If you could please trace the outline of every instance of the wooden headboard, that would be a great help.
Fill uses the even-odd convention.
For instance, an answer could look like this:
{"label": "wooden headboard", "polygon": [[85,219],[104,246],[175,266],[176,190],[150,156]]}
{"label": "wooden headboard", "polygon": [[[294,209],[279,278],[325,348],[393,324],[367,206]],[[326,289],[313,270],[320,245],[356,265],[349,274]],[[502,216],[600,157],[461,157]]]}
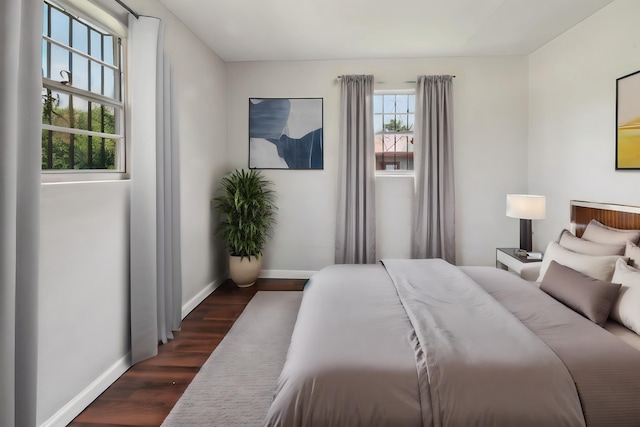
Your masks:
{"label": "wooden headboard", "polygon": [[572,230],[576,236],[581,237],[587,224],[594,219],[605,225],[620,229],[629,229],[640,230],[640,207],[623,205],[580,201],[571,200],[571,224]]}

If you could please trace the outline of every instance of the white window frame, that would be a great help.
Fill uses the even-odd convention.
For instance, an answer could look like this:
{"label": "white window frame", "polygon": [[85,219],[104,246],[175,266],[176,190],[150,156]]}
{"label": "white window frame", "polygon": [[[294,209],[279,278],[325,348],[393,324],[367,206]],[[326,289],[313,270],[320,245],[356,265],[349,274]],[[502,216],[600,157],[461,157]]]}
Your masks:
{"label": "white window frame", "polygon": [[[126,112],[125,108],[126,90],[126,40],[121,36],[127,29],[104,11],[91,4],[86,4],[82,13],[78,9],[73,7],[73,0],[69,1],[72,5],[68,5],[65,0],[43,0],[43,2],[61,10],[75,19],[91,27],[104,34],[108,34],[113,37],[114,49],[114,65],[110,64],[50,38],[43,34],[42,40],[66,50],[114,71],[115,79],[114,91],[118,91],[119,100],[62,83],[42,76],[42,88],[70,95],[78,96],[88,101],[98,103],[105,106],[113,107],[116,115],[116,128],[114,134],[63,127],[42,123],[42,130],[48,130],[78,135],[88,135],[100,138],[118,139],[118,146],[116,152],[116,169],[41,169],[41,179],[42,183],[53,182],[65,182],[119,180],[130,178],[129,149],[126,131]],[[48,64],[43,63],[43,67]]]}
{"label": "white window frame", "polygon": [[[383,176],[387,177],[396,176],[414,176],[414,169],[408,170],[377,170],[376,168],[375,173],[376,176]],[[374,92],[374,96],[379,95],[393,95],[395,94],[400,95],[411,94],[415,94],[415,89],[388,89],[380,90],[376,89]],[[375,119],[376,114],[375,108],[374,109],[373,114]],[[375,143],[375,129],[374,131],[374,145]],[[415,105],[414,107],[414,118],[415,116]]]}

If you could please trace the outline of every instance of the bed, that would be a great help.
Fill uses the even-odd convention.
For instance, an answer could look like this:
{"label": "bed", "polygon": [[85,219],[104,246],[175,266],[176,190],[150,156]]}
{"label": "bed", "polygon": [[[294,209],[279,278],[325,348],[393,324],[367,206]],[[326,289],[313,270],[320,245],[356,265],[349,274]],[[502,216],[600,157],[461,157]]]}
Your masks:
{"label": "bed", "polygon": [[[549,242],[538,284],[532,284],[509,272],[489,267],[454,267],[441,260],[384,260],[378,265],[335,265],[318,272],[307,284],[288,353],[265,423],[269,426],[607,426],[640,426],[640,335],[603,315],[603,301],[609,301],[609,310],[624,308],[637,289],[626,287],[624,305],[618,301],[624,287],[611,281],[622,259],[627,266],[632,258],[624,255],[587,255],[555,247],[559,242]],[[585,245],[589,251],[612,249],[580,237],[585,230],[598,238],[627,230],[640,230],[640,209],[572,201],[572,233],[561,236],[570,245]],[[586,227],[594,217],[599,220],[596,233]],[[625,267],[625,283],[637,270]],[[594,305],[593,295],[607,294]]]}

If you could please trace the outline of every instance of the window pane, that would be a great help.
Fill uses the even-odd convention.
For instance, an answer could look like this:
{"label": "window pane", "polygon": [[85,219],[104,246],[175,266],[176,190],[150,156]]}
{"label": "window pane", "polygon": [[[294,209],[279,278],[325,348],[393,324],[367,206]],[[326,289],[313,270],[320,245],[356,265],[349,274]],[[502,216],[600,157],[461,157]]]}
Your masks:
{"label": "window pane", "polygon": [[70,134],[43,130],[42,145],[42,157],[43,169],[69,169]]}
{"label": "window pane", "polygon": [[397,112],[406,113],[407,111],[408,106],[407,105],[408,95],[397,95],[396,98],[396,110]]}
{"label": "window pane", "polygon": [[48,77],[56,81],[60,81],[68,79],[65,73],[61,75],[61,71],[65,70],[69,70],[69,52],[55,45],[50,45],[51,53],[51,75]]}
{"label": "window pane", "polygon": [[49,27],[48,23],[48,19],[49,5],[45,3],[44,5],[43,12],[43,35],[48,35]]}
{"label": "window pane", "polygon": [[89,90],[95,93],[102,94],[102,72],[103,66],[95,62],[91,61],[91,86]]}
{"label": "window pane", "polygon": [[383,116],[384,124],[384,130],[387,131],[395,131],[395,115],[391,114],[386,114]]}
{"label": "window pane", "polygon": [[115,86],[115,71],[109,68],[103,67],[104,71],[104,95],[114,99],[118,99],[121,97],[116,96],[114,88]]}
{"label": "window pane", "polygon": [[405,132],[409,130],[409,126],[408,121],[407,114],[398,114],[396,117],[396,130],[399,131],[405,131]]}
{"label": "window pane", "polygon": [[47,59],[48,53],[49,43],[43,39],[42,42],[42,76],[45,77],[49,78],[48,69],[47,65],[48,61]]}
{"label": "window pane", "polygon": [[414,94],[410,94],[408,98],[408,102],[409,112],[415,112],[415,96]]}
{"label": "window pane", "polygon": [[374,95],[374,113],[382,113],[382,109],[383,97],[380,95]]}
{"label": "window pane", "polygon": [[42,123],[46,123],[51,124],[52,116],[52,110],[57,104],[57,100],[53,96],[52,91],[48,89],[42,88],[42,103],[43,107],[42,114]]}
{"label": "window pane", "polygon": [[51,8],[51,37],[56,40],[67,45],[69,44],[69,32],[70,24],[69,17],[61,12],[54,8]]}
{"label": "window pane", "polygon": [[69,112],[68,108],[69,104],[69,98],[67,94],[57,92],[48,90],[43,97],[43,112],[42,123],[55,125],[56,126],[60,126],[69,127]]}
{"label": "window pane", "polygon": [[113,36],[108,35],[104,35],[104,61],[109,64],[114,65],[115,65],[114,60],[114,44]]}
{"label": "window pane", "polygon": [[90,46],[90,55],[98,59],[102,59],[102,47],[101,34],[94,30],[91,30],[90,41],[91,45]]}
{"label": "window pane", "polygon": [[90,143],[91,151],[86,153],[87,155],[86,159],[87,163],[85,169],[106,169],[111,170],[115,169],[115,161],[117,149],[117,139],[109,139],[94,137],[90,138],[90,139]]}
{"label": "window pane", "polygon": [[88,54],[88,27],[84,24],[74,19],[73,24],[73,36],[72,45],[75,49]]}
{"label": "window pane", "polygon": [[77,96],[72,97],[73,115],[73,127],[77,129],[89,130],[88,121],[88,101],[84,99]]}
{"label": "window pane", "polygon": [[384,95],[383,98],[384,96],[383,104],[384,102],[383,108],[385,113],[392,113],[396,112],[395,105],[395,95]]}
{"label": "window pane", "polygon": [[384,114],[384,130],[387,132],[395,132],[411,130],[408,126],[409,126],[407,114]]}
{"label": "window pane", "polygon": [[100,158],[103,159],[104,166],[102,168],[111,170],[115,169],[115,163],[117,148],[117,139],[102,139],[102,143],[104,147],[104,155],[100,154]]}
{"label": "window pane", "polygon": [[407,120],[408,130],[413,131],[414,131],[414,116],[413,114],[409,114],[407,117]]}
{"label": "window pane", "polygon": [[111,107],[101,105],[97,103],[92,103],[91,110],[91,130],[99,132],[115,134],[116,122],[115,109]]}
{"label": "window pane", "polygon": [[377,133],[382,132],[383,130],[383,124],[382,117],[381,115],[377,115],[375,116],[374,117],[374,132]]}
{"label": "window pane", "polygon": [[72,54],[73,76],[72,74],[73,86],[84,90],[89,90],[88,67],[89,60],[77,54]]}

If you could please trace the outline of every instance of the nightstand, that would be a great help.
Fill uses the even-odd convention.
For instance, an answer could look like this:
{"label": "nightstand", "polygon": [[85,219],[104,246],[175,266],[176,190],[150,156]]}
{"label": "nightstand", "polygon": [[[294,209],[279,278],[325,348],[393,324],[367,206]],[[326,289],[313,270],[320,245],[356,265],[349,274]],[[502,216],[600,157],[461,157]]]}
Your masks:
{"label": "nightstand", "polygon": [[540,265],[542,261],[541,259],[535,259],[517,255],[515,254],[516,248],[496,248],[496,267],[506,270],[510,270],[520,275],[524,267],[533,267],[537,264]]}

